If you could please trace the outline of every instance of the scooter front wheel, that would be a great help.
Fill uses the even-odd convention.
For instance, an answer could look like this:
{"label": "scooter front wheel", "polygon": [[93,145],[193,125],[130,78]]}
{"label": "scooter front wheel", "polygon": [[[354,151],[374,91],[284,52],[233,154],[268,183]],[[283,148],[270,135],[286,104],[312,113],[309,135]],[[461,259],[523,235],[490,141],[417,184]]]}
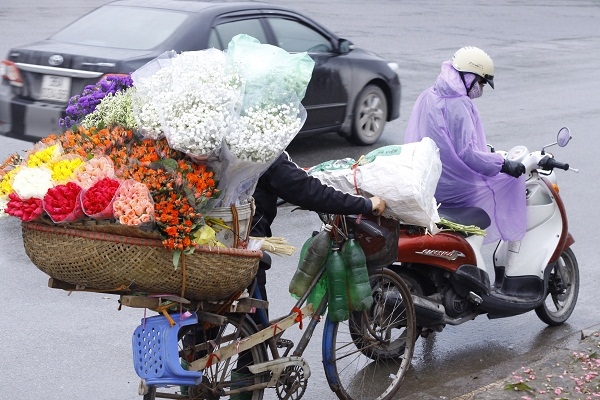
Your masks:
{"label": "scooter front wheel", "polygon": [[572,250],[568,248],[560,256],[550,274],[547,290],[547,296],[543,304],[535,309],[536,314],[542,321],[551,326],[559,325],[565,322],[569,318],[575,307],[577,300],[579,290],[580,282],[578,263]]}

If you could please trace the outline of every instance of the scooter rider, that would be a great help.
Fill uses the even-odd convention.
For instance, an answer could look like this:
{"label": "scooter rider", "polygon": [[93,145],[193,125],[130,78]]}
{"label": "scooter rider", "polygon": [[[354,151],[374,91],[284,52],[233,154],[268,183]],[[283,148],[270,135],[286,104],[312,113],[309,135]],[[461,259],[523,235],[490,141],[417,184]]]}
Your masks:
{"label": "scooter rider", "polygon": [[494,64],[489,55],[479,48],[473,47],[463,47],[456,52],[452,59],[442,63],[441,71],[434,85],[423,92],[417,99],[408,123],[404,143],[416,142],[425,137],[431,138],[438,146],[442,163],[442,172],[435,194],[436,200],[444,207],[458,208],[469,207],[477,207],[486,211],[491,220],[491,226],[486,229],[485,244],[499,239],[517,241],[523,238],[526,227],[525,200],[525,179],[519,176],[526,172],[523,164],[504,159],[501,154],[490,152],[481,120],[473,99],[480,97],[486,84],[494,88]]}

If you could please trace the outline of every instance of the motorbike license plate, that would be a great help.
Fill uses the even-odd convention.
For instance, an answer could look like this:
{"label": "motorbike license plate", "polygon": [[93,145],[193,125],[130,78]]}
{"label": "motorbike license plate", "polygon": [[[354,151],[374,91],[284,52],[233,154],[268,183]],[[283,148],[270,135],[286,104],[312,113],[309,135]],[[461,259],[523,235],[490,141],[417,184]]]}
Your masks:
{"label": "motorbike license plate", "polygon": [[41,91],[40,100],[46,100],[62,102],[66,102],[70,99],[71,78],[69,77],[49,75],[44,75],[42,79]]}

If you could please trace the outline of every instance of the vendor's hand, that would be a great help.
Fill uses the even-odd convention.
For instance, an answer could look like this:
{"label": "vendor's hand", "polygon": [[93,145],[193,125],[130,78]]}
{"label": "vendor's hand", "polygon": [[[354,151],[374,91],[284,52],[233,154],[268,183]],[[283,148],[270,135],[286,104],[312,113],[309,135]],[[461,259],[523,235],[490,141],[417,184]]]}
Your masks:
{"label": "vendor's hand", "polygon": [[386,206],[385,201],[378,196],[374,196],[370,198],[370,199],[372,203],[372,210],[374,215],[379,216],[382,214],[385,209]]}
{"label": "vendor's hand", "polygon": [[522,163],[506,159],[503,164],[501,170],[501,172],[508,174],[516,178],[525,173],[526,170],[524,165]]}

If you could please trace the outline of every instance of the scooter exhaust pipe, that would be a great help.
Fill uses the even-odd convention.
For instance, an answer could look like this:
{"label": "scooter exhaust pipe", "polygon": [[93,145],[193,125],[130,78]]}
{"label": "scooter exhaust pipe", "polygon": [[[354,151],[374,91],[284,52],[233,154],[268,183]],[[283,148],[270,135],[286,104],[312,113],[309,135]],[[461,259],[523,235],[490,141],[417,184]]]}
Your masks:
{"label": "scooter exhaust pipe", "polygon": [[[444,324],[447,318],[444,306],[440,303],[423,296],[412,293],[411,295],[413,302],[418,326],[427,327],[435,327]],[[404,307],[397,306],[402,303],[401,294],[395,290],[386,290],[376,293],[376,299],[379,303],[382,299],[384,306],[382,310],[385,316],[395,319],[399,318],[404,311]]]}
{"label": "scooter exhaust pipe", "polygon": [[439,302],[415,294],[411,294],[415,310],[417,323],[418,326],[427,327],[443,324],[446,322],[446,315],[444,306]]}

